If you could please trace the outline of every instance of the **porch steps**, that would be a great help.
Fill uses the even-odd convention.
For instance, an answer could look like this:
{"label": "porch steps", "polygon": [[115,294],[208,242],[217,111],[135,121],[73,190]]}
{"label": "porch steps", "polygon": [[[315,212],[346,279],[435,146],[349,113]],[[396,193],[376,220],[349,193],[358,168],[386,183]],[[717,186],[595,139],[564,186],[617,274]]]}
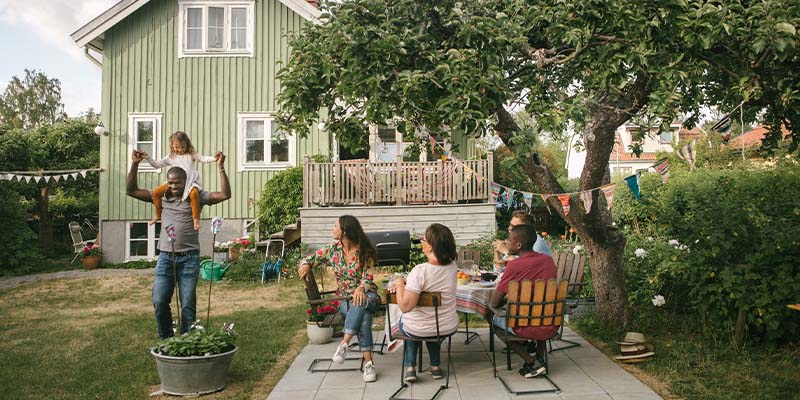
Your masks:
{"label": "porch steps", "polygon": [[[281,239],[285,241],[285,245],[287,246],[301,239],[301,221],[299,217],[295,223],[284,226],[282,230],[268,235],[268,239]],[[257,247],[266,247],[268,240],[262,240],[257,243]],[[276,251],[280,247],[275,247]]]}

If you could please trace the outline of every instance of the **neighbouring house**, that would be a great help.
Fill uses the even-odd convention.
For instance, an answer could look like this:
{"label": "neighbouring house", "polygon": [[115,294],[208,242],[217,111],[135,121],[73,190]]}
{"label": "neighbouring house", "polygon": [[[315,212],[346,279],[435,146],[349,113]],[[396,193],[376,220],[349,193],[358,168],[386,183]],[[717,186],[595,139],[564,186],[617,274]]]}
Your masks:
{"label": "neighbouring house", "polygon": [[[618,127],[615,133],[616,139],[609,160],[609,166],[612,176],[626,176],[641,171],[645,171],[657,161],[657,152],[672,152],[680,144],[701,136],[702,132],[696,128],[690,130],[682,127],[680,123],[673,123],[668,131],[661,131],[657,128],[653,128],[652,132],[645,136],[642,145],[642,153],[637,156],[629,147],[633,142],[632,137],[634,131],[640,129],[639,125],[627,124]],[[570,146],[571,150],[567,160],[568,178],[579,178],[584,167],[585,151],[575,151],[572,142]]]}
{"label": "neighbouring house", "polygon": [[[319,13],[314,0],[122,0],[72,34],[72,39],[102,71],[101,118],[107,134],[101,138],[100,227],[106,261],[115,262],[156,257],[160,228],[146,223],[154,215],[150,205],[125,196],[125,184],[132,148],[144,149],[158,159],[169,154],[168,136],[178,129],[187,132],[199,154],[213,155],[218,149],[228,154],[227,167],[233,191],[231,200],[203,209],[202,254],[211,253],[210,216],[221,215],[226,221],[217,240],[228,240],[248,232],[257,216],[256,204],[265,182],[281,170],[304,164],[305,199],[301,212],[303,241],[314,248],[330,240],[334,218],[345,213],[359,217],[367,231],[407,229],[421,233],[429,223],[438,222],[450,225],[460,245],[495,231],[494,206],[490,204],[489,183],[492,179],[491,154],[476,152],[475,144],[463,137],[452,137],[455,160],[443,161],[410,160],[402,158],[407,145],[391,126],[370,128],[370,148],[353,152],[340,149],[334,138],[320,126],[314,126],[306,139],[279,132],[275,120],[280,83],[274,76],[288,57],[287,35],[299,32],[306,23],[316,23]],[[140,187],[154,187],[166,180],[166,171],[154,170],[143,164],[138,177]],[[215,191],[219,186],[215,166],[204,163],[198,167],[205,187]],[[332,163],[312,163],[310,157],[319,154],[330,156]]]}

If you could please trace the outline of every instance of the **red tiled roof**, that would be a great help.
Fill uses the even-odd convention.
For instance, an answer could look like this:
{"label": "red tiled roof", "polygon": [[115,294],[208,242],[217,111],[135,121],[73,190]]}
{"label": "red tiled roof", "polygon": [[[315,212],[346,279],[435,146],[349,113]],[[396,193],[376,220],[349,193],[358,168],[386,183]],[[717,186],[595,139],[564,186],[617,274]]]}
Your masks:
{"label": "red tiled roof", "polygon": [[[642,152],[638,157],[633,153],[628,151],[624,147],[619,154],[619,161],[657,161],[657,152]],[[695,138],[705,135],[698,128],[688,129],[681,127],[678,138],[682,144]],[[615,143],[610,156],[610,161],[617,161],[617,153],[619,150],[619,144],[622,143],[622,139],[619,133],[616,134],[617,143]]]}
{"label": "red tiled roof", "polygon": [[[759,125],[744,134],[734,138],[730,141],[728,145],[733,148],[742,148],[742,139],[744,142],[744,147],[760,146],[762,144],[761,140],[765,137],[769,129],[763,125]],[[789,135],[789,132],[784,125],[782,128],[783,138]]]}

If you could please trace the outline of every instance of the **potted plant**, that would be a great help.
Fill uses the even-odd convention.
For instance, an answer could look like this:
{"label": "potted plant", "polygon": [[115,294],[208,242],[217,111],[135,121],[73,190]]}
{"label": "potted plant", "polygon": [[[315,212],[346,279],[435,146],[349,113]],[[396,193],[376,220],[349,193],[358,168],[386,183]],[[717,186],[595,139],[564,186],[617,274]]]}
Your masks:
{"label": "potted plant", "polygon": [[81,261],[82,265],[85,270],[92,270],[98,268],[100,265],[101,260],[102,252],[100,245],[95,243],[84,246],[81,255],[82,256]]}
{"label": "potted plant", "polygon": [[338,312],[339,302],[335,300],[325,305],[312,306],[306,310],[306,314],[309,316],[307,322],[307,335],[311,344],[325,344],[331,341],[333,333],[333,329],[331,323],[333,319]]}
{"label": "potted plant", "polygon": [[243,248],[249,247],[253,242],[247,237],[235,238],[229,248],[229,260],[233,261],[237,261],[241,250]]}
{"label": "potted plant", "polygon": [[227,373],[234,355],[239,348],[233,343],[237,336],[233,329],[233,324],[224,324],[222,329],[209,328],[205,329],[196,322],[190,331],[182,335],[162,340],[156,346],[151,349],[151,355],[155,358],[161,382],[161,392],[173,395],[200,395],[214,392],[224,389]]}

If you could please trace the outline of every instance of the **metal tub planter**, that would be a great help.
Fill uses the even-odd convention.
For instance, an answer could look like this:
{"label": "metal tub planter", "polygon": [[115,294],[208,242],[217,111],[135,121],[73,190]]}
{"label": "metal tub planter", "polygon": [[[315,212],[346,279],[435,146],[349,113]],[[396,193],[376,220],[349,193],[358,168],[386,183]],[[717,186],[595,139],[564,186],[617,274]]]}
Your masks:
{"label": "metal tub planter", "polygon": [[151,353],[156,361],[161,383],[161,391],[166,394],[185,396],[196,396],[220,391],[225,387],[227,372],[238,347],[234,345],[233,349],[225,353],[203,356],[176,357],[163,355],[156,352],[156,348],[151,348]]}

